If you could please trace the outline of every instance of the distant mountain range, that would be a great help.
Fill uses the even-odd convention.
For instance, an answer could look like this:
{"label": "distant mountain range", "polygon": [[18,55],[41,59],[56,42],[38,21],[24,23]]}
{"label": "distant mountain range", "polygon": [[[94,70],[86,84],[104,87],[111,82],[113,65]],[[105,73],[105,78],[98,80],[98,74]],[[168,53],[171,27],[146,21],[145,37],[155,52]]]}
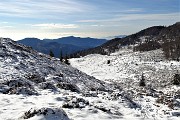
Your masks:
{"label": "distant mountain range", "polygon": [[[84,56],[90,54],[102,54],[106,55],[114,52],[117,51],[123,46],[133,45],[135,51],[147,51],[162,48],[163,48],[164,50],[163,46],[170,46],[170,47],[164,49],[166,49],[170,50],[173,46],[172,52],[173,51],[177,48],[180,48],[180,22],[178,22],[174,24],[167,27],[163,26],[156,26],[150,27],[146,29],[140,31],[140,32],[127,36],[123,38],[116,38],[108,41],[100,46],[93,48],[87,49],[89,50],[83,50],[70,55],[72,56],[70,57],[77,57]],[[169,45],[171,44],[171,46]]]}
{"label": "distant mountain range", "polygon": [[81,47],[86,48],[91,48],[96,47],[103,44],[104,43],[108,41],[105,39],[89,38],[90,37],[85,38],[70,36],[68,37],[64,37],[56,39],[45,39],[42,41],[51,42],[56,42],[60,44],[67,44]]}
{"label": "distant mountain range", "polygon": [[63,55],[75,53],[75,52],[91,48],[99,46],[108,41],[104,39],[88,38],[83,38],[71,36],[67,37],[66,37],[55,39],[45,39],[41,40],[37,38],[26,38],[18,41],[16,42],[24,45],[29,46],[38,51],[39,52],[46,53],[44,54],[49,54],[49,51],[52,50],[55,56],[55,57],[59,57],[61,50],[63,54]]}
{"label": "distant mountain range", "polygon": [[114,39],[115,38],[123,38],[127,36],[128,35],[119,35],[115,36],[111,36],[105,37],[105,39],[110,40]]}

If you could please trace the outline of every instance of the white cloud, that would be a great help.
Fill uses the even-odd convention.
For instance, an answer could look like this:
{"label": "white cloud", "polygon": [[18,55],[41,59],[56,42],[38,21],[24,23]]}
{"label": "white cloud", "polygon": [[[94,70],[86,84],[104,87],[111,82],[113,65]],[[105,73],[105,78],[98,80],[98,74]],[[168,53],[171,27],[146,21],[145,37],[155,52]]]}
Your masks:
{"label": "white cloud", "polygon": [[102,25],[98,24],[94,24],[90,26],[95,27],[101,27],[105,25]]}
{"label": "white cloud", "polygon": [[6,21],[0,23],[1,24],[8,24],[8,22],[4,22]]}
{"label": "white cloud", "polygon": [[13,26],[7,26],[9,25],[5,26],[0,26],[1,29],[4,29],[13,28]]}
{"label": "white cloud", "polygon": [[45,29],[43,28],[50,29],[56,29],[63,28],[65,29],[68,28],[66,29],[71,28],[78,28],[78,25],[72,24],[59,24],[50,23],[46,24],[35,24],[31,26],[41,28]]}
{"label": "white cloud", "polygon": [[131,13],[136,12],[142,12],[144,10],[141,8],[134,8],[130,9],[122,11],[123,12],[127,12]]}
{"label": "white cloud", "polygon": [[76,13],[88,11],[91,7],[81,2],[79,2],[72,0],[54,0],[56,1],[48,0],[6,0],[0,2],[0,15],[4,16],[19,17],[24,18],[22,17],[31,18],[39,18],[44,17],[42,18],[51,17],[55,17],[55,19],[58,15],[63,14]]}
{"label": "white cloud", "polygon": [[109,19],[96,19],[80,20],[76,22],[85,23],[102,23],[113,22],[128,21],[141,20],[156,21],[171,20],[179,21],[180,17],[180,13],[169,13],[165,14],[121,14],[113,18]]}
{"label": "white cloud", "polygon": [[179,13],[168,13],[166,14],[132,14],[124,15],[120,15],[119,18],[113,20],[116,20],[114,21],[119,20],[156,20],[154,21],[158,20],[161,21],[162,20],[177,19],[179,18]]}

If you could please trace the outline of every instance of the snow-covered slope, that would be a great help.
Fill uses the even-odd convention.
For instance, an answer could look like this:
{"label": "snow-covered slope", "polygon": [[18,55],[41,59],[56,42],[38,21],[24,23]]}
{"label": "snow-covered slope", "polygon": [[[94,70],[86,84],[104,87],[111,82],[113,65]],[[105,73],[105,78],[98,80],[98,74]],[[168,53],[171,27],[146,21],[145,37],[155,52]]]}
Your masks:
{"label": "snow-covered slope", "polygon": [[[66,65],[61,63],[59,59],[53,58],[50,57],[32,50],[31,48],[17,44],[13,41],[9,39],[2,39],[1,37],[0,42],[0,47],[1,45],[0,54],[0,71],[1,73],[0,78],[0,82],[2,83],[0,91],[4,93],[9,92],[15,92],[17,93],[22,90],[22,89],[27,90],[31,89],[32,90],[38,94],[38,92],[35,88],[42,88],[48,85],[51,85],[48,87],[52,88],[56,89],[57,85],[61,83],[72,85],[77,89],[76,91],[82,92],[88,91],[92,89],[104,89],[104,87],[103,83],[98,80],[83,73],[78,70]],[[15,90],[17,91],[10,91],[10,86],[12,89],[13,85]],[[61,86],[59,85],[59,87],[63,87]]]}
{"label": "snow-covered slope", "polygon": [[[109,83],[114,83],[120,87],[122,91],[124,91],[129,94],[129,96],[133,101],[139,105],[141,110],[147,119],[170,119],[176,113],[177,116],[180,116],[180,87],[178,86],[172,85],[172,82],[174,74],[179,74],[180,68],[180,63],[173,61],[167,61],[164,59],[163,52],[160,50],[161,49],[147,52],[133,52],[132,48],[129,46],[127,47],[122,47],[119,51],[108,56],[106,55],[92,54],[84,57],[71,59],[70,61],[72,66],[77,68],[82,71],[96,78]],[[139,83],[142,78],[142,75],[145,79],[146,87],[139,87]],[[178,117],[172,119],[178,118]]]}
{"label": "snow-covered slope", "polygon": [[[82,95],[90,94],[91,91],[109,91],[110,86],[109,85],[83,73],[78,70],[60,62],[60,59],[52,58],[46,55],[37,52],[28,47],[18,44],[10,39],[0,38],[0,96],[1,100],[0,107],[0,118],[4,120],[7,119],[29,118],[40,116],[39,120],[44,117],[44,119],[60,119],[67,120],[68,118],[59,107],[62,107],[62,103],[68,101],[65,99],[69,99],[68,95],[72,92],[72,96],[75,94],[84,94]],[[47,103],[45,102],[51,100],[55,103]],[[19,114],[23,116],[23,112],[25,117],[20,117]],[[53,101],[52,99],[57,99],[55,98],[59,99]],[[44,96],[43,91],[46,91]],[[55,97],[52,96],[55,94]]]}

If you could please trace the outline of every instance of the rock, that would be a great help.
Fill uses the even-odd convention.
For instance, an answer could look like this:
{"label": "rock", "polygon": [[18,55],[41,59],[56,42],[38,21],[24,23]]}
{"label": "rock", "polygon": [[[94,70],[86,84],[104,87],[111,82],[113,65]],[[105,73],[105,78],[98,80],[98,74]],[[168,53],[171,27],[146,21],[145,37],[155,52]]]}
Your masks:
{"label": "rock", "polygon": [[171,113],[173,117],[174,116],[179,117],[180,116],[180,112],[176,111]]}

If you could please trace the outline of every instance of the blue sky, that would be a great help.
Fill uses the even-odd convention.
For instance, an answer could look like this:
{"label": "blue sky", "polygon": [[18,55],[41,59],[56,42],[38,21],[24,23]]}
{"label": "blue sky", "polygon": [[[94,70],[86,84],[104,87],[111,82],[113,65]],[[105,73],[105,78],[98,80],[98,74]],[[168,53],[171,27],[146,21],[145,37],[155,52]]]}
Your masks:
{"label": "blue sky", "polygon": [[159,25],[163,25],[167,26],[175,23],[176,22],[180,21],[180,0],[0,0],[0,37],[9,37],[15,40],[21,39],[27,37],[37,37],[41,39],[46,38],[57,38],[67,36],[94,37],[98,38],[102,38],[110,36],[123,35],[127,35],[135,33],[145,28],[152,26]]}

